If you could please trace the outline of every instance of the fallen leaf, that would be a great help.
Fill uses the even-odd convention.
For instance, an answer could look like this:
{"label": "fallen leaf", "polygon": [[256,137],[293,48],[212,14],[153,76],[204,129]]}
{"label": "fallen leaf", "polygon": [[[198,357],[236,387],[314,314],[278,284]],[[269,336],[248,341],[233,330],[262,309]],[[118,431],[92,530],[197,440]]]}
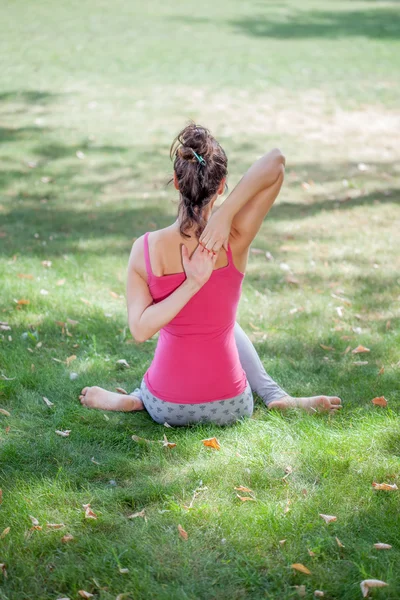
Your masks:
{"label": "fallen leaf", "polygon": [[324,592],[319,590],[315,590],[314,593],[314,597],[324,597]]}
{"label": "fallen leaf", "polygon": [[19,306],[24,305],[28,305],[30,304],[30,300],[25,299],[21,299],[19,300],[15,300],[16,304]]}
{"label": "fallen leaf", "polygon": [[283,539],[279,541],[280,546],[283,547],[287,540],[285,539]]}
{"label": "fallen leaf", "polygon": [[177,444],[168,441],[166,435],[164,434],[163,438],[164,438],[161,442],[163,445],[163,447],[173,448],[176,447]]}
{"label": "fallen leaf", "polygon": [[30,274],[26,274],[21,273],[17,274],[18,277],[22,279],[27,279],[31,280],[34,279],[34,276]]}
{"label": "fallen leaf", "polygon": [[47,523],[47,528],[52,529],[60,529],[64,527],[65,525],[62,523]]}
{"label": "fallen leaf", "polygon": [[345,547],[339,539],[338,537],[335,537],[336,542],[338,546],[338,547],[342,548],[346,548]]}
{"label": "fallen leaf", "polygon": [[337,521],[337,517],[335,516],[327,515],[323,514],[319,514],[320,517],[328,524],[331,522]]}
{"label": "fallen leaf", "polygon": [[321,348],[327,351],[331,351],[336,350],[333,347],[324,345],[323,344],[319,344]]}
{"label": "fallen leaf", "polygon": [[52,266],[52,262],[48,260],[45,260],[41,262],[41,263],[44,267],[49,268]]}
{"label": "fallen leaf", "polygon": [[70,534],[66,534],[61,538],[61,542],[63,543],[67,543],[73,540],[75,538]]}
{"label": "fallen leaf", "polygon": [[371,402],[374,404],[374,405],[382,407],[387,407],[388,403],[384,396],[380,397],[373,398]]}
{"label": "fallen leaf", "polygon": [[178,528],[179,534],[182,539],[187,540],[188,538],[188,534],[183,528],[180,524],[178,524]]}
{"label": "fallen leaf", "polygon": [[218,450],[220,449],[220,445],[217,439],[218,438],[213,437],[211,438],[203,439],[202,441],[203,445],[207,447],[211,447],[217,450]]}
{"label": "fallen leaf", "polygon": [[343,353],[343,354],[347,354],[351,349],[351,346],[347,346],[347,347]]}
{"label": "fallen leaf", "polygon": [[82,598],[88,599],[94,597],[94,594],[92,594],[88,592],[83,590],[79,590],[78,593]]}
{"label": "fallen leaf", "polygon": [[385,369],[385,368],[386,367],[382,366],[378,373],[378,375],[382,375],[384,373]]}
{"label": "fallen leaf", "polygon": [[126,395],[129,395],[127,391],[123,388],[119,387],[117,387],[115,388],[118,393]]}
{"label": "fallen leaf", "polygon": [[7,576],[6,564],[4,563],[0,563],[0,568],[2,572],[4,578],[7,579],[8,575]]}
{"label": "fallen leaf", "polygon": [[311,551],[313,550],[308,549],[307,551],[309,555],[309,556],[314,557],[316,556],[315,552]]}
{"label": "fallen leaf", "polygon": [[256,499],[252,497],[245,497],[241,496],[238,494],[236,494],[239,499],[243,502],[248,501],[256,501]]}
{"label": "fallen leaf", "polygon": [[129,573],[129,569],[127,568],[119,568],[119,573],[124,574],[125,574]]}
{"label": "fallen leaf", "polygon": [[388,544],[384,543],[375,543],[374,546],[375,549],[382,550],[388,550],[392,549],[392,546]]}
{"label": "fallen leaf", "polygon": [[143,509],[140,511],[135,513],[128,516],[128,517],[126,518],[131,519],[139,517],[146,518],[145,511],[145,509]]}
{"label": "fallen leaf", "polygon": [[388,584],[380,580],[373,579],[369,579],[367,580],[363,580],[360,584],[361,589],[363,597],[365,598],[368,596],[369,590],[370,588],[385,587],[388,585]]}
{"label": "fallen leaf", "polygon": [[398,489],[397,485],[395,484],[379,483],[373,482],[372,485],[376,490],[393,491],[397,491]]}
{"label": "fallen leaf", "polygon": [[77,356],[76,355],[72,355],[68,357],[65,362],[66,362],[67,366],[69,366],[71,362],[72,362],[77,359]]}
{"label": "fallen leaf", "polygon": [[64,285],[66,280],[64,279],[59,279],[61,280],[57,280],[56,284],[57,286],[61,286]]}
{"label": "fallen leaf", "polygon": [[234,487],[235,490],[250,493],[254,493],[251,489],[244,486],[237,486],[239,487]]}
{"label": "fallen leaf", "polygon": [[39,521],[34,517],[30,515],[29,516],[29,517],[31,520],[33,526],[39,526]]}
{"label": "fallen leaf", "polygon": [[90,503],[82,505],[85,510],[85,518],[90,519],[97,519],[97,515],[92,511]]}
{"label": "fallen leaf", "polygon": [[171,425],[166,422],[164,422],[164,426],[168,428],[173,428]]}
{"label": "fallen leaf", "polygon": [[111,296],[115,299],[118,299],[119,297],[120,296],[116,293],[110,290],[109,292]]}
{"label": "fallen leaf", "polygon": [[80,300],[87,305],[91,306],[91,302],[86,299],[81,297]]}
{"label": "fallen leaf", "polygon": [[100,465],[100,463],[95,460],[93,456],[91,459],[91,461],[92,463],[98,465]]}
{"label": "fallen leaf", "polygon": [[288,275],[285,279],[286,282],[290,284],[297,285],[301,284],[300,283],[298,279],[294,276],[292,275]]}
{"label": "fallen leaf", "polygon": [[0,536],[0,539],[2,539],[8,535],[8,532],[9,534],[11,528],[9,527],[8,527],[4,529]]}
{"label": "fallen leaf", "polygon": [[0,408],[0,414],[3,414],[5,416],[10,417],[11,415],[8,411],[2,408]]}
{"label": "fallen leaf", "polygon": [[116,361],[116,364],[123,368],[129,368],[129,365],[125,359],[120,359]]}
{"label": "fallen leaf", "polygon": [[41,530],[43,529],[42,526],[38,525],[33,525],[35,526],[32,526],[31,530],[43,531]]}
{"label": "fallen leaf", "polygon": [[367,348],[361,345],[359,345],[354,349],[352,350],[352,354],[365,353],[370,352],[370,349]]}
{"label": "fallen leaf", "polygon": [[308,575],[311,575],[311,571],[301,563],[295,563],[290,566],[295,570]]}
{"label": "fallen leaf", "polygon": [[42,397],[45,403],[48,407],[50,407],[54,406],[54,402],[53,404],[50,400],[49,401],[47,397]]}
{"label": "fallen leaf", "polygon": [[55,430],[55,433],[60,436],[63,437],[69,437],[71,430],[67,430],[63,431],[59,430]]}

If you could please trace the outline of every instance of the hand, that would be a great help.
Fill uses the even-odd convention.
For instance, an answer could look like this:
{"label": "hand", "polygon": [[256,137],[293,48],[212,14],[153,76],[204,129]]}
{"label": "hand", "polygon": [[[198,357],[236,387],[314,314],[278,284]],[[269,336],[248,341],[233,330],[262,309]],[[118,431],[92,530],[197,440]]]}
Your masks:
{"label": "hand", "polygon": [[232,221],[222,209],[220,208],[211,216],[200,238],[200,243],[203,244],[206,249],[218,253],[223,246],[227,252]]}
{"label": "hand", "polygon": [[189,252],[186,246],[183,243],[182,248],[182,261],[184,270],[188,281],[193,283],[200,289],[209,279],[213,271],[218,255],[207,251],[200,244],[196,249],[191,258],[189,256]]}

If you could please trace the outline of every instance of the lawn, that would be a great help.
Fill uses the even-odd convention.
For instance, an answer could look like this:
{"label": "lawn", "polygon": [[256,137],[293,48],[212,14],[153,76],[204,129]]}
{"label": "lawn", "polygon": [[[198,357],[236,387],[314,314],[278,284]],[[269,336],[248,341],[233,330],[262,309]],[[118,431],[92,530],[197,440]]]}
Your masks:
{"label": "lawn", "polygon": [[[372,482],[400,485],[400,235],[400,110],[400,2],[343,0],[323,4],[314,0],[188,2],[68,1],[64,3],[12,1],[0,6],[0,365],[0,564],[0,600],[78,600],[83,589],[99,600],[219,600],[312,598],[317,589],[329,600],[361,599],[361,580],[382,579],[389,586],[371,591],[372,598],[397,600],[400,596],[400,491],[374,490]],[[228,428],[209,426],[169,429],[153,423],[145,411],[131,415],[85,410],[76,399],[84,384],[135,389],[150,362],[157,340],[134,344],[126,324],[125,291],[126,266],[133,239],[145,232],[169,224],[176,215],[176,195],[167,183],[172,173],[168,153],[173,136],[191,118],[211,128],[228,152],[231,189],[254,159],[275,145],[283,149],[287,159],[286,183],[255,241],[250,257],[238,319],[253,341],[269,373],[292,395],[332,394],[342,397],[344,408],[337,416],[269,413],[258,398],[253,417]],[[205,447],[201,440],[217,436],[221,450]],[[165,434],[177,446],[171,449],[157,442]],[[97,518],[86,518],[83,505],[89,503]],[[387,407],[372,405],[371,399],[385,396]],[[305,565],[310,575],[292,569],[293,563]],[[392,545],[392,550],[376,550],[378,541]],[[327,525],[320,513],[338,518]],[[250,494],[233,489],[241,485],[253,490]],[[352,353],[360,344],[370,352]],[[157,443],[132,440],[132,434]],[[256,498],[244,502],[236,494]],[[55,434],[70,429],[68,438]]]}

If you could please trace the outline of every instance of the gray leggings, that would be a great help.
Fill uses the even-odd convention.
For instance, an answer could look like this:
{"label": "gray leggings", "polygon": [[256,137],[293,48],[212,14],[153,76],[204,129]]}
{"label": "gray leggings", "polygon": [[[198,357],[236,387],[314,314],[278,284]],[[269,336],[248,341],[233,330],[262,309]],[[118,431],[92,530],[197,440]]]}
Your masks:
{"label": "gray leggings", "polygon": [[145,407],[152,419],[159,423],[167,423],[174,426],[185,425],[201,422],[211,422],[221,425],[230,424],[243,417],[250,417],[253,412],[253,399],[252,392],[256,392],[267,406],[272,402],[288,395],[283,389],[278,386],[266,372],[256,351],[250,340],[238,323],[236,322],[234,332],[240,360],[247,377],[248,385],[244,393],[232,399],[209,402],[202,404],[178,404],[164,401],[152,395],[143,381],[140,388],[135,389],[132,393],[143,401]]}

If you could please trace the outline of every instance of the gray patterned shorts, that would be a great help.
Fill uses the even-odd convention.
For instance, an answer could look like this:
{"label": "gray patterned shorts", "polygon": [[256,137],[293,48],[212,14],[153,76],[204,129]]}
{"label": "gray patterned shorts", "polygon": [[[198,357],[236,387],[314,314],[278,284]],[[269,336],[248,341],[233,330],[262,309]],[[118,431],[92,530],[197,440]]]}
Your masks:
{"label": "gray patterned shorts", "polygon": [[164,401],[154,396],[148,389],[143,379],[140,389],[136,389],[131,393],[142,400],[146,410],[154,421],[160,424],[168,423],[173,426],[182,426],[192,424],[209,422],[221,425],[225,425],[232,424],[243,417],[252,417],[254,404],[252,392],[249,383],[243,393],[233,398],[229,399],[198,404],[178,404]]}

